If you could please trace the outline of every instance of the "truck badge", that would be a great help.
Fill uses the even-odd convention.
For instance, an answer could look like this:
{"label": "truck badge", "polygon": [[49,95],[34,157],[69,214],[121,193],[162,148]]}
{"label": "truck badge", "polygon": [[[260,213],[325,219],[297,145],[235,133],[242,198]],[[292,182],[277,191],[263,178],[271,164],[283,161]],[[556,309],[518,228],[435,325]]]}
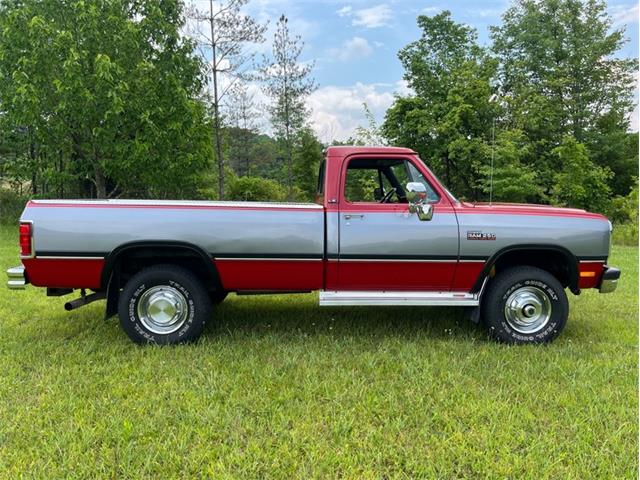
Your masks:
{"label": "truck badge", "polygon": [[467,240],[496,240],[496,235],[493,233],[487,233],[476,231],[467,231]]}

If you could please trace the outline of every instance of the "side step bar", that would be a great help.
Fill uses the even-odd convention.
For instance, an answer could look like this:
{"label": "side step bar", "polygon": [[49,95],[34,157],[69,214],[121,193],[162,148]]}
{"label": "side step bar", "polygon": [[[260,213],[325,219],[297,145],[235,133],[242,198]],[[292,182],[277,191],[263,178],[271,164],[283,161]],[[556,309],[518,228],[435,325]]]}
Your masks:
{"label": "side step bar", "polygon": [[419,292],[385,291],[320,291],[319,302],[320,306],[353,306],[357,305],[370,306],[451,306],[463,306],[472,307],[480,305],[480,295],[466,292]]}

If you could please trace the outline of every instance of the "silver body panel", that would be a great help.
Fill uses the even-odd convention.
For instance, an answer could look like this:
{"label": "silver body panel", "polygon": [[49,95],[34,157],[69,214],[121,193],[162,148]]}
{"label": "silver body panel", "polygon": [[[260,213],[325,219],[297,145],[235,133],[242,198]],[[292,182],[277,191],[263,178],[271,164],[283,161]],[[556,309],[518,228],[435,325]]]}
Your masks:
{"label": "silver body panel", "polygon": [[418,259],[428,256],[443,256],[454,260],[458,255],[458,227],[455,215],[446,213],[435,215],[431,221],[420,221],[415,214],[410,214],[407,210],[403,212],[381,212],[357,214],[352,213],[340,214],[339,219],[339,228],[340,232],[339,247],[341,257],[360,256],[370,257],[381,256],[404,256]]}
{"label": "silver body panel", "polygon": [[290,256],[294,255],[322,257],[324,249],[324,212],[321,206],[313,204],[306,205],[210,202],[108,202],[117,208],[98,206],[93,202],[73,202],[61,201],[65,206],[58,207],[51,205],[44,208],[36,205],[46,202],[37,201],[35,207],[27,207],[22,218],[32,220],[34,224],[34,247],[37,256],[50,252],[64,256],[80,253],[91,253],[106,254],[126,243],[144,241],[178,241],[192,244],[215,256],[279,255]]}
{"label": "silver body panel", "polygon": [[[560,246],[569,250],[577,257],[607,257],[609,253],[610,230],[608,222],[595,218],[508,214],[472,214],[467,213],[458,215],[460,234],[460,257],[475,256],[491,257],[495,252],[509,246],[519,244],[539,244]],[[471,231],[478,231],[495,235],[495,240],[467,240],[467,233]]]}

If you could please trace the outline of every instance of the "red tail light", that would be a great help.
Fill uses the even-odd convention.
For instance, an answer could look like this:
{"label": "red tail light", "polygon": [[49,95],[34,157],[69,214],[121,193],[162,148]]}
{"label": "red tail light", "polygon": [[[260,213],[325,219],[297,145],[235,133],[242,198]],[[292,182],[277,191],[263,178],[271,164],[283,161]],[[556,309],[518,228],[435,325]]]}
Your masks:
{"label": "red tail light", "polygon": [[20,256],[25,257],[29,257],[33,256],[32,239],[32,223],[21,223],[19,229]]}

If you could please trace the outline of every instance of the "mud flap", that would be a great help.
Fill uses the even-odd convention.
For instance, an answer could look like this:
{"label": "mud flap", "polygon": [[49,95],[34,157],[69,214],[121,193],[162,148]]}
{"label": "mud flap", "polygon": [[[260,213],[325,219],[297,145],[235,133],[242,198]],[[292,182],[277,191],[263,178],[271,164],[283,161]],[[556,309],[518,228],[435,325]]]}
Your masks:
{"label": "mud flap", "polygon": [[106,299],[106,306],[105,315],[104,319],[106,320],[112,317],[118,313],[118,304],[120,291],[119,284],[119,276],[116,272],[112,272],[108,283]]}

